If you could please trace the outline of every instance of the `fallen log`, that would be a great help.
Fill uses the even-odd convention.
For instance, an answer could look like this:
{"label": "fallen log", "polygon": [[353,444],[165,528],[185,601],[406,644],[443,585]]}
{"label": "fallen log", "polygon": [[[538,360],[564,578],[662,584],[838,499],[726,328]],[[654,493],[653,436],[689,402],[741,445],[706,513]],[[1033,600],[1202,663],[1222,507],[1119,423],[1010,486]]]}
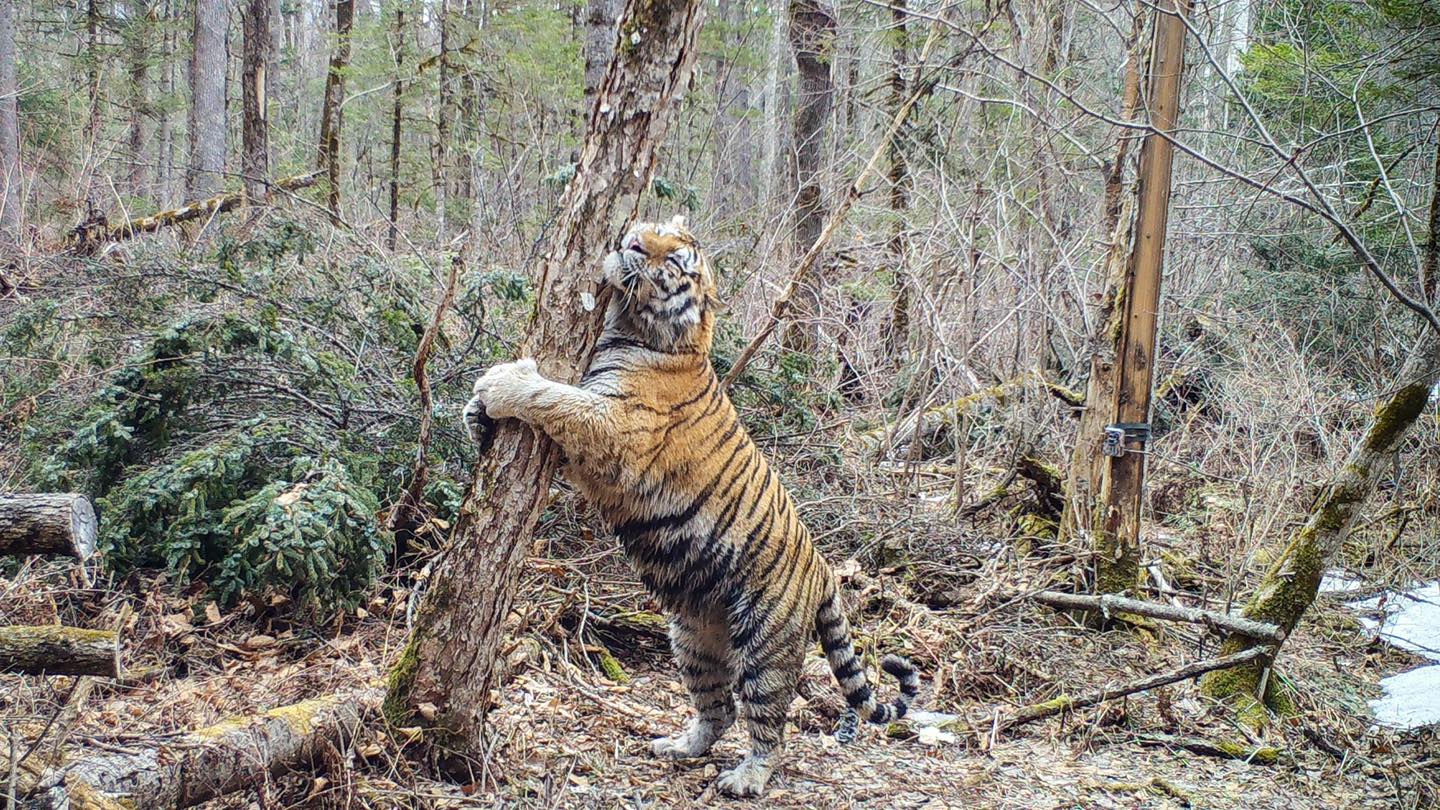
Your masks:
{"label": "fallen log", "polygon": [[0,627],[0,672],[12,674],[41,675],[92,675],[114,678],[120,675],[118,632],[109,630],[92,630],[56,625],[42,626],[16,626]]}
{"label": "fallen log", "polygon": [[[230,211],[238,207],[247,200],[246,194],[242,191],[216,196],[142,218],[131,220],[112,226],[107,226],[102,222],[97,225],[82,225],[71,233],[72,246],[81,253],[93,252],[103,244],[133,238],[138,235],[157,231],[165,227]],[[273,184],[273,188],[285,191],[295,191],[314,185],[321,175],[318,171],[279,180]]]}
{"label": "fallen log", "polygon": [[69,759],[49,772],[19,805],[26,810],[56,810],[79,805],[77,796],[99,793],[105,799],[152,810],[184,808],[264,783],[270,778],[310,761],[326,744],[343,745],[364,719],[378,709],[380,693],[374,689],[355,693],[333,695],[277,708],[256,716],[233,719],[174,738],[162,738],[147,746],[132,744],[130,751],[87,755]]}
{"label": "fallen log", "polygon": [[1109,594],[1101,595],[1076,594],[1052,591],[1043,591],[1030,596],[1034,600],[1051,606],[1069,610],[1099,611],[1107,616],[1119,613],[1127,613],[1161,619],[1205,625],[1216,631],[1221,630],[1278,645],[1286,637],[1283,629],[1276,625],[1203,609],[1153,603]]}
{"label": "fallen log", "polygon": [[1137,744],[1182,749],[1201,755],[1225,759],[1233,759],[1255,764],[1270,765],[1276,764],[1280,760],[1281,750],[1273,746],[1259,745],[1251,745],[1229,740],[1213,740],[1196,737],[1185,737],[1158,733],[1137,735],[1132,738]]}
{"label": "fallen log", "polygon": [[97,535],[96,513],[86,496],[75,494],[0,494],[0,555],[56,554],[72,556],[83,562],[95,552]]}
{"label": "fallen log", "polygon": [[1196,677],[1208,672],[1236,667],[1273,653],[1273,648],[1261,646],[1248,649],[1236,654],[1191,663],[1170,671],[1149,676],[1120,686],[1108,687],[1076,697],[1062,695],[1056,698],[1020,708],[1008,717],[1001,718],[996,724],[996,731],[1004,731],[1061,713],[1090,707],[1122,697]]}

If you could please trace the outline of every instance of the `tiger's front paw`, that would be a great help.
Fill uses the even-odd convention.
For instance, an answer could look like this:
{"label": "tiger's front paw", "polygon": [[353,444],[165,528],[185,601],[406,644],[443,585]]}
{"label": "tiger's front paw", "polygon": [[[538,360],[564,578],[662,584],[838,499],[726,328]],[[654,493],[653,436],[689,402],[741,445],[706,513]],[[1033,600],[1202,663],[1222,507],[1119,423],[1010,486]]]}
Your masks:
{"label": "tiger's front paw", "polygon": [[[529,358],[497,365],[489,369],[474,382],[471,403],[466,408],[467,414],[476,408],[483,408],[485,414],[493,419],[521,417],[524,405],[536,393],[543,382],[534,360]],[[472,421],[467,418],[467,426]]]}

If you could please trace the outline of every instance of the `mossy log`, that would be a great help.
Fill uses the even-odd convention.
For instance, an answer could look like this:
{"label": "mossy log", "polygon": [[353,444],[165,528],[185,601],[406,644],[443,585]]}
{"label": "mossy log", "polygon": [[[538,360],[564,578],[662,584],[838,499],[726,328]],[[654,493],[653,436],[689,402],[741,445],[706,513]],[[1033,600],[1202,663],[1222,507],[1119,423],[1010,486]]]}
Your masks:
{"label": "mossy log", "polygon": [[120,674],[118,633],[107,630],[92,630],[56,625],[42,626],[16,626],[0,627],[0,673],[39,675],[91,675],[114,678]]}
{"label": "mossy log", "polygon": [[97,530],[96,514],[89,500],[84,495],[68,494],[0,494],[0,555],[68,555],[84,562],[96,550]]}
{"label": "mossy log", "polygon": [[[1371,424],[1339,470],[1334,473],[1317,498],[1306,522],[1280,553],[1242,612],[1244,618],[1279,626],[1288,636],[1314,601],[1322,578],[1342,547],[1365,500],[1371,495],[1381,474],[1392,465],[1396,449],[1427,406],[1431,392],[1440,380],[1440,334],[1425,328],[1420,346],[1411,354],[1399,376],[1399,383],[1377,409]],[[1274,688],[1273,679],[1266,677],[1272,660],[1267,656],[1244,666],[1206,676],[1201,685],[1209,696],[1230,700],[1245,723],[1254,727],[1266,723],[1267,714],[1262,704],[1281,711],[1284,698]],[[1234,633],[1223,644],[1221,653],[1232,654],[1257,646],[1257,639]]]}
{"label": "mossy log", "polygon": [[[107,243],[129,239],[141,234],[154,232],[166,227],[231,211],[247,201],[247,196],[243,191],[219,195],[109,227],[105,222],[84,224],[71,233],[72,246],[80,253],[92,253]],[[285,191],[295,191],[314,185],[321,175],[317,172],[280,179],[273,187]]]}
{"label": "mossy log", "polygon": [[326,744],[342,745],[363,720],[378,708],[379,692],[366,691],[324,697],[274,709],[256,716],[236,718],[174,738],[161,738],[149,746],[131,742],[129,751],[84,755],[66,760],[38,783],[47,786],[23,797],[20,806],[29,810],[50,810],[78,806],[77,796],[95,794],[127,806],[157,810],[188,807],[264,783],[270,778],[309,762]]}

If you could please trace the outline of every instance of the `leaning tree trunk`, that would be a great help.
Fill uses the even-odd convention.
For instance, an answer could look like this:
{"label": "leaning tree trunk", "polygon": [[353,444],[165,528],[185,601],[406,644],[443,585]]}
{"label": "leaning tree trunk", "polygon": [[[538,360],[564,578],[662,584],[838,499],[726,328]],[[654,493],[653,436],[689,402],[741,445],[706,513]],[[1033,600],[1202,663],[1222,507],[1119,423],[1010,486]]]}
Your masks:
{"label": "leaning tree trunk", "polygon": [[[640,194],[652,181],[656,150],[672,117],[673,103],[688,81],[696,53],[696,39],[702,13],[700,0],[628,0],[619,27],[619,47],[598,93],[575,174],[559,201],[560,214],[540,269],[536,317],[524,351],[535,358],[548,378],[577,381],[598,336],[605,295],[595,302],[598,260],[616,235],[615,218],[633,219]],[[557,452],[549,439],[511,419],[500,423],[493,445],[478,468],[448,547],[417,613],[412,636],[392,669],[384,711],[397,726],[417,724],[424,704],[440,709],[428,723],[447,732],[441,742],[475,743],[496,671],[502,621],[510,609],[520,569],[557,463]]]}
{"label": "leaning tree trunk", "polygon": [[340,143],[342,124],[342,110],[345,94],[345,78],[351,54],[351,33],[354,15],[354,0],[335,0],[336,43],[330,61],[323,96],[317,167],[325,172],[328,180],[328,204],[332,220],[339,222],[341,198],[340,187]]}
{"label": "leaning tree trunk", "polygon": [[[791,0],[789,7],[791,42],[799,75],[799,98],[792,124],[795,143],[795,161],[797,188],[796,215],[793,238],[795,256],[804,255],[818,238],[824,226],[826,215],[821,186],[821,174],[828,122],[833,102],[833,84],[831,72],[836,36],[836,19],[823,0]],[[796,316],[784,336],[785,349],[806,354],[813,353],[819,344],[819,314],[827,273],[822,269],[810,276],[798,291],[795,301]]]}
{"label": "leaning tree trunk", "polygon": [[[1420,342],[1404,365],[1387,399],[1377,409],[1370,427],[1319,495],[1304,526],[1295,534],[1265,576],[1243,612],[1244,617],[1278,625],[1288,636],[1314,601],[1324,573],[1343,546],[1361,506],[1371,494],[1382,471],[1392,461],[1401,441],[1429,403],[1430,395],[1440,383],[1440,332],[1422,323]],[[1206,693],[1235,702],[1243,720],[1255,726],[1265,722],[1262,704],[1284,709],[1284,699],[1267,675],[1273,659],[1269,657],[1232,671],[1212,673],[1201,683]],[[1440,172],[1435,176],[1431,205],[1428,252],[1418,259],[1423,288],[1433,281],[1435,245],[1440,238]],[[1228,653],[1254,646],[1256,641],[1234,634],[1226,639],[1222,651]],[[1433,302],[1433,288],[1426,288],[1427,297]],[[1436,167],[1440,170],[1440,150]]]}
{"label": "leaning tree trunk", "polygon": [[194,11],[193,48],[190,71],[191,103],[189,114],[189,156],[186,189],[187,198],[194,199],[209,197],[220,189],[225,165],[227,130],[225,95],[229,11],[225,0],[197,0]]}
{"label": "leaning tree trunk", "polygon": [[269,196],[268,89],[268,75],[272,59],[271,48],[272,40],[270,32],[272,0],[247,0],[243,13],[242,124],[242,179],[248,199],[252,201],[266,200]]}
{"label": "leaning tree trunk", "polygon": [[86,496],[75,494],[37,494],[33,495],[0,495],[0,555],[65,555],[84,561],[95,552],[97,532],[96,513]]}

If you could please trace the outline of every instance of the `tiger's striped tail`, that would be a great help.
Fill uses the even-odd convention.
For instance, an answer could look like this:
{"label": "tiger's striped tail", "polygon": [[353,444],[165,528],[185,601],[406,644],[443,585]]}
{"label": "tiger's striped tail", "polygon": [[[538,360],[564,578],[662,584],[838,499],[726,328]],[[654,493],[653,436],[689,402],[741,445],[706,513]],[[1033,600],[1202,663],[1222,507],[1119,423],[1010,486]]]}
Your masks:
{"label": "tiger's striped tail", "polygon": [[833,593],[822,602],[816,613],[816,628],[822,648],[849,707],[842,719],[836,733],[836,739],[845,744],[854,739],[860,718],[879,724],[888,723],[903,717],[918,694],[919,681],[916,669],[907,658],[888,654],[882,661],[882,669],[899,681],[899,696],[890,703],[878,703],[868,682],[862,665],[855,651],[848,621],[840,607],[837,593]]}

